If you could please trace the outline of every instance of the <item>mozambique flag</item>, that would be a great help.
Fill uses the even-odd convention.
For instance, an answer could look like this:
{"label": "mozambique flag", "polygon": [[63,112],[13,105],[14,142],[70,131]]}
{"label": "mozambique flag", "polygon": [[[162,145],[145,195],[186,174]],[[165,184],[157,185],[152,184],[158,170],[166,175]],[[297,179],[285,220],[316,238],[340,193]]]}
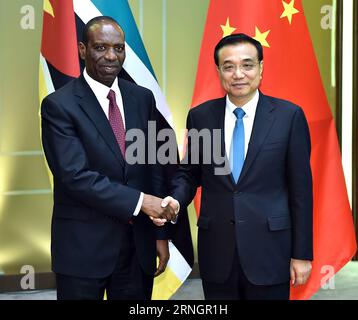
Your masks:
{"label": "mozambique flag", "polygon": [[[80,64],[76,42],[81,40],[82,32],[85,24],[94,17],[103,15],[112,17],[120,24],[124,31],[126,40],[126,58],[120,76],[134,82],[151,90],[155,97],[157,107],[163,117],[164,125],[170,126],[172,122],[172,116],[157,81],[128,3],[127,0],[45,0],[44,5],[42,42],[40,58],[39,89],[40,102],[48,94],[59,88],[72,79],[80,75],[80,71],[84,66]],[[155,279],[152,299],[169,299],[176,291],[190,274],[193,263],[193,250],[188,217],[186,209],[180,212],[177,225],[173,226],[173,237],[169,247],[170,251],[170,259],[165,272]],[[168,166],[167,174],[172,176],[174,168]]]}
{"label": "mozambique flag", "polygon": [[[322,283],[344,266],[352,257],[356,251],[356,242],[351,211],[347,195],[335,125],[322,83],[301,0],[211,0],[209,6],[200,53],[192,105],[195,106],[207,100],[223,96],[224,94],[219,82],[213,57],[214,47],[221,38],[232,33],[245,33],[260,41],[264,49],[264,65],[263,80],[260,88],[265,94],[289,100],[303,108],[308,121],[312,143],[311,164],[313,176],[314,210],[314,257],[312,273],[307,285],[291,289],[291,299],[308,299],[325,283]],[[200,190],[196,199],[196,208],[199,209]],[[328,277],[327,270],[333,271]]]}
{"label": "mozambique flag", "polygon": [[80,75],[80,69],[78,55],[75,19],[73,12],[73,7],[72,0],[56,1],[44,0],[43,27],[41,48],[39,70],[39,97],[41,102],[43,98],[65,84],[68,81]]}

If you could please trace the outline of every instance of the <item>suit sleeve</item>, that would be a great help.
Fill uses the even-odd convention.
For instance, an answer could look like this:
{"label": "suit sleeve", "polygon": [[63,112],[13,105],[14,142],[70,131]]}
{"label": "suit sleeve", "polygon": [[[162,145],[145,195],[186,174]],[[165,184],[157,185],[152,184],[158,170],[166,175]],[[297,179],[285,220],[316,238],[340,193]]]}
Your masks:
{"label": "suit sleeve", "polygon": [[302,110],[298,109],[294,116],[290,137],[288,152],[288,177],[289,199],[293,230],[292,247],[292,258],[306,260],[313,260],[313,206],[312,183],[312,177],[310,165],[310,152],[311,148],[309,128],[306,119]]}
{"label": "suit sleeve", "polygon": [[65,111],[61,104],[48,97],[43,100],[41,108],[42,126],[42,139],[43,147],[48,164],[52,172],[54,179],[75,200],[84,205],[92,208],[105,215],[112,216],[123,221],[128,221],[132,216],[138,202],[140,195],[140,191],[131,188],[118,182],[112,181],[107,177],[95,171],[91,170],[89,162],[83,145],[77,134],[74,121]]}
{"label": "suit sleeve", "polygon": [[[197,189],[201,184],[201,165],[202,156],[200,151],[201,147],[192,149],[192,144],[190,136],[190,130],[195,128],[194,121],[192,115],[192,111],[190,111],[187,118],[187,125],[188,135],[186,153],[184,158],[181,162],[178,169],[171,182],[171,193],[172,197],[178,200],[180,204],[181,208],[187,207],[193,199],[196,193]],[[199,163],[195,163],[192,159],[199,159]]]}

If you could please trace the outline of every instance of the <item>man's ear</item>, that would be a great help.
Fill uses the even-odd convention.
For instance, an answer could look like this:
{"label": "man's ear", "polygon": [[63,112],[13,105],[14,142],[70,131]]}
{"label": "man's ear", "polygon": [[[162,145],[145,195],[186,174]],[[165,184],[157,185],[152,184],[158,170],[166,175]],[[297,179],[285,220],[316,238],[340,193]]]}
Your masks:
{"label": "man's ear", "polygon": [[79,42],[78,45],[78,49],[80,57],[83,60],[85,60],[86,52],[86,46],[83,42]]}
{"label": "man's ear", "polygon": [[221,79],[221,72],[219,66],[216,66],[216,69],[219,79]]}
{"label": "man's ear", "polygon": [[262,79],[262,77],[264,66],[264,62],[263,59],[260,63],[260,79]]}

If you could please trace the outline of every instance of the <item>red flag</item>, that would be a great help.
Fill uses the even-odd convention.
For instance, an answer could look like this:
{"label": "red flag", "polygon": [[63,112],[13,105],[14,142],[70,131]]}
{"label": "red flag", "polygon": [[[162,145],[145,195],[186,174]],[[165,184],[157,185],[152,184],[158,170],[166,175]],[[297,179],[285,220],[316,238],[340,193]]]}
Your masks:
{"label": "red flag", "polygon": [[73,0],[67,0],[59,1],[53,0],[45,0],[44,3],[43,26],[41,50],[42,55],[52,66],[63,74],[72,77],[78,77],[80,73],[77,44],[77,40],[75,20],[75,16],[73,8]]}
{"label": "red flag", "polygon": [[[312,144],[311,163],[313,178],[314,208],[314,257],[312,273],[306,285],[291,289],[291,299],[308,299],[324,284],[322,280],[327,280],[350,260],[356,251],[356,242],[352,214],[348,200],[335,126],[323,86],[306,22],[301,0],[271,0],[211,0],[208,11],[201,48],[192,105],[195,106],[207,100],[223,96],[225,94],[220,85],[213,57],[214,47],[223,36],[233,33],[246,33],[262,43],[264,50],[264,66],[263,79],[260,90],[265,94],[288,100],[302,107],[308,120]],[[197,198],[195,208],[199,208]]]}

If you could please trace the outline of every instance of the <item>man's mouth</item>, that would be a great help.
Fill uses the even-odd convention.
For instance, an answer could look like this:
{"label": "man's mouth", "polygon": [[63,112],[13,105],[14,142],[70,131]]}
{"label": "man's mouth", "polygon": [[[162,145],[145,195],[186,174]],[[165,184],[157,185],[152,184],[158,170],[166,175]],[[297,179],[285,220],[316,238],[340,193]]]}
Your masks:
{"label": "man's mouth", "polygon": [[117,71],[119,67],[118,65],[105,65],[101,67],[107,72],[110,72]]}
{"label": "man's mouth", "polygon": [[237,88],[241,88],[248,85],[247,83],[234,83],[230,86]]}

